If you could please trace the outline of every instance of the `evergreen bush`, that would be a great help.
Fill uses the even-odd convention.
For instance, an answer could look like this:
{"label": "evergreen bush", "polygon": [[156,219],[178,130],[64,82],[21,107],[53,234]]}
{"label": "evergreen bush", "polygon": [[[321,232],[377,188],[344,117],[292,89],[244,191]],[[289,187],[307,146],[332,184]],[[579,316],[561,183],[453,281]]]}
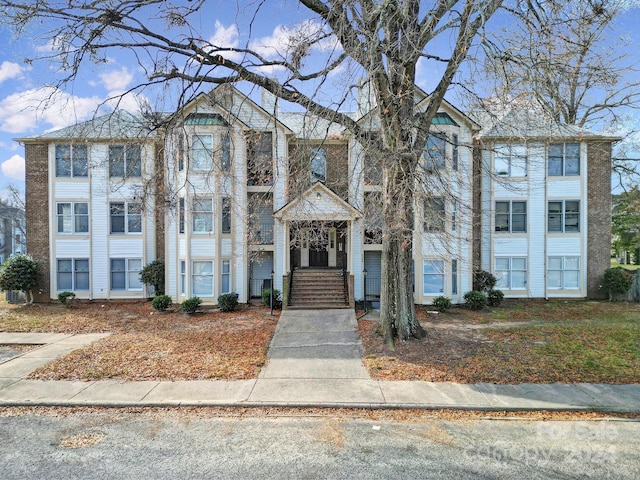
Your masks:
{"label": "evergreen bush", "polygon": [[196,296],[190,298],[183,301],[180,306],[180,310],[188,314],[195,314],[202,302],[200,298]]}
{"label": "evergreen bush", "polygon": [[432,304],[435,309],[436,310],[443,313],[447,311],[449,309],[453,307],[452,302],[448,297],[444,296],[439,296],[434,298]]}
{"label": "evergreen bush", "polygon": [[217,300],[219,309],[222,312],[230,312],[235,310],[238,304],[238,295],[235,293],[226,293],[228,294],[223,294],[219,296]]}
{"label": "evergreen bush", "polygon": [[487,294],[488,305],[492,307],[499,307],[502,302],[504,298],[504,294],[501,290],[493,289],[488,291]]}
{"label": "evergreen bush", "polygon": [[155,310],[160,311],[166,311],[172,304],[172,300],[170,296],[166,295],[158,295],[153,298],[152,302],[152,306]]}
{"label": "evergreen bush", "polygon": [[631,287],[633,282],[633,278],[631,274],[623,268],[618,267],[616,268],[610,268],[605,271],[603,279],[603,285],[609,296],[609,300],[612,301],[618,296],[627,293]]}
{"label": "evergreen bush", "polygon": [[469,309],[474,310],[480,310],[486,306],[488,302],[487,295],[483,292],[474,290],[468,292],[464,294],[464,298],[465,304]]}

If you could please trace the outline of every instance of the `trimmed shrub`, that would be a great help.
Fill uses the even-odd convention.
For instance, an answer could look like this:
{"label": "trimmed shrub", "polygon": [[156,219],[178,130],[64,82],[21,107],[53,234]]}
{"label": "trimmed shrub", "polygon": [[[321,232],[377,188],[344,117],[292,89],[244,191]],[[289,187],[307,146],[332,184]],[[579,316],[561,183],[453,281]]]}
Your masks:
{"label": "trimmed shrub", "polygon": [[72,292],[68,291],[64,291],[59,293],[57,297],[60,303],[64,305],[70,305],[71,301],[76,298],[76,294]]}
{"label": "trimmed shrub", "polygon": [[497,282],[496,277],[491,273],[487,271],[482,270],[478,270],[474,272],[473,279],[473,287],[475,291],[486,292],[493,290]]}
{"label": "trimmed shrub", "polygon": [[38,279],[38,266],[35,260],[30,256],[26,254],[17,254],[8,258],[0,267],[0,289],[6,291],[23,291],[30,299],[28,304],[33,304],[33,297],[32,290],[37,285]]}
{"label": "trimmed shrub", "polygon": [[449,309],[452,308],[452,302],[448,297],[444,296],[439,296],[435,298],[434,297],[432,304],[437,311],[441,312],[445,312]]}
{"label": "trimmed shrub", "polygon": [[501,290],[493,289],[486,293],[488,294],[487,295],[488,305],[492,307],[499,307],[502,302],[504,298],[504,294]]}
{"label": "trimmed shrub", "polygon": [[480,310],[486,306],[488,302],[487,295],[483,292],[474,290],[468,292],[464,294],[464,298],[465,304],[469,309],[474,310]]}
{"label": "trimmed shrub", "polygon": [[[273,307],[277,309],[282,308],[282,302],[281,293],[278,289],[274,289],[273,302]],[[264,306],[270,307],[270,297],[271,289],[264,289],[262,293],[262,302]]]}
{"label": "trimmed shrub", "polygon": [[202,302],[200,298],[196,296],[190,298],[183,301],[180,306],[180,310],[188,314],[195,314]]}
{"label": "trimmed shrub", "polygon": [[165,274],[165,266],[163,261],[159,260],[154,260],[143,268],[140,272],[140,279],[144,284],[153,286],[155,295],[160,295],[164,294]]}
{"label": "trimmed shrub", "polygon": [[609,300],[612,301],[619,295],[627,293],[631,287],[633,282],[633,278],[631,274],[623,268],[618,267],[616,268],[610,268],[605,271],[603,278],[603,286],[609,296]]}
{"label": "trimmed shrub", "polygon": [[172,304],[172,300],[170,296],[166,295],[156,295],[153,299],[151,303],[153,308],[158,311],[166,311]]}
{"label": "trimmed shrub", "polygon": [[238,295],[235,293],[226,293],[228,294],[223,294],[219,296],[217,300],[219,309],[222,312],[230,312],[235,310],[238,304]]}

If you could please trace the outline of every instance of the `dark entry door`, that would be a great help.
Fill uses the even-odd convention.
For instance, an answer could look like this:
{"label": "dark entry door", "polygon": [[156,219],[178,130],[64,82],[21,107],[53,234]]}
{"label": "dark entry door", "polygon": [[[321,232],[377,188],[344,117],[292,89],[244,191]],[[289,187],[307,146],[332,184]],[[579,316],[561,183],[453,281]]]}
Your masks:
{"label": "dark entry door", "polygon": [[325,249],[317,249],[311,248],[309,251],[309,267],[324,267],[328,266],[328,251]]}

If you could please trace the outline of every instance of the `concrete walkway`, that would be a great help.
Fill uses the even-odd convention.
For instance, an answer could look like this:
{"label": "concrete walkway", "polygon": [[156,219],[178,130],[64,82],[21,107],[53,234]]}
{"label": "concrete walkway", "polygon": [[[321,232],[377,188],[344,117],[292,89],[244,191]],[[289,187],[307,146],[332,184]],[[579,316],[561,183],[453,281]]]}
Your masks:
{"label": "concrete walkway", "polygon": [[362,365],[360,343],[355,332],[356,320],[352,310],[299,311],[289,310],[282,313],[269,352],[269,361],[257,379],[238,381],[148,381],[134,382],[112,381],[45,381],[25,379],[29,372],[75,349],[83,347],[105,336],[100,334],[86,335],[0,333],[0,345],[21,344],[39,344],[43,346],[0,363],[0,406],[18,405],[101,406],[266,406],[384,408],[440,408],[512,411],[529,410],[626,412],[640,413],[640,385],[570,384],[529,384],[513,385],[436,383],[415,381],[373,381]]}

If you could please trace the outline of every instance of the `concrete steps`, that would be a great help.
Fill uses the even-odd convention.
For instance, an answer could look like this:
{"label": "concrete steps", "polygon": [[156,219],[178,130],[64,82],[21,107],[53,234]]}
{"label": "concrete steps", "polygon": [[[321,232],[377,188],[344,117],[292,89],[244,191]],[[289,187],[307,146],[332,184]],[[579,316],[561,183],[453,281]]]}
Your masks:
{"label": "concrete steps", "polygon": [[306,268],[295,270],[293,275],[290,298],[290,304],[288,308],[293,309],[324,309],[349,308],[348,295],[344,285],[344,277],[339,269],[324,268]]}

